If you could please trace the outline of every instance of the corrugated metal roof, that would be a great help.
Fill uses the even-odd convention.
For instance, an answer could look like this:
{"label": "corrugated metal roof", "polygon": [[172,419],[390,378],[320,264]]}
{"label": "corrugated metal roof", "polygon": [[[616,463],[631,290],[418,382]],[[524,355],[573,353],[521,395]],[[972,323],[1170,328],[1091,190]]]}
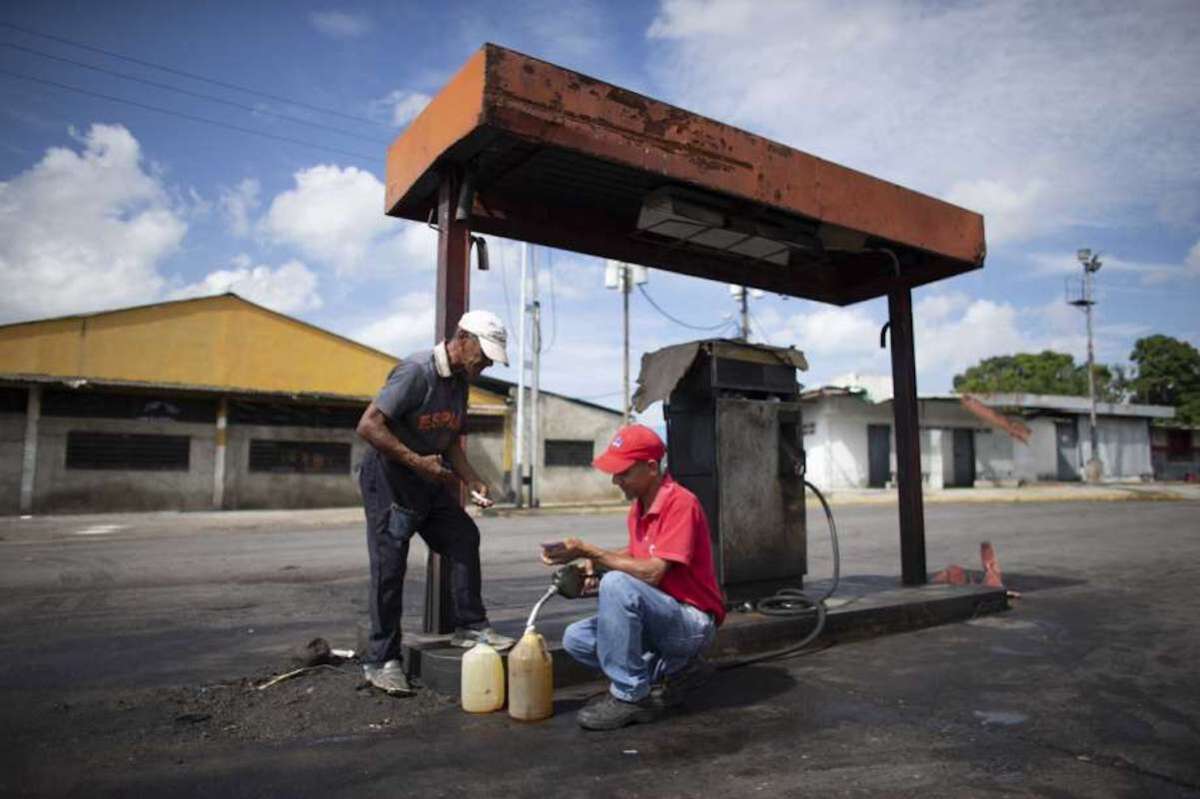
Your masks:
{"label": "corrugated metal roof", "polygon": [[[259,306],[232,293],[26,322],[0,326],[0,378],[15,382],[88,383],[107,386],[154,387],[185,391],[218,391],[235,394],[257,394],[291,398],[366,401],[374,396],[399,358],[302,321]],[[470,401],[471,408],[504,407],[505,398],[472,385]]]}

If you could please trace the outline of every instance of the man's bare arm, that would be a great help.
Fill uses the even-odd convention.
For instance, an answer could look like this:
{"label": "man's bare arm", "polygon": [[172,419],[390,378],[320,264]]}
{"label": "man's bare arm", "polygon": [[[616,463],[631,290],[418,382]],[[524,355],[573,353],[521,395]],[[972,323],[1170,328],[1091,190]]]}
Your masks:
{"label": "man's bare arm", "polygon": [[593,564],[607,570],[624,572],[650,585],[657,586],[671,566],[671,562],[657,557],[641,558],[631,558],[628,547],[618,550],[607,550],[575,538],[569,538],[564,541],[564,548],[556,551],[552,558],[543,553],[543,561],[550,565],[566,563],[579,558],[586,558],[592,560]]}
{"label": "man's bare arm", "polygon": [[410,468],[429,481],[443,481],[453,478],[452,473],[442,465],[440,457],[436,455],[421,456],[402,443],[387,426],[387,417],[372,401],[364,412],[356,428],[357,434],[385,457]]}

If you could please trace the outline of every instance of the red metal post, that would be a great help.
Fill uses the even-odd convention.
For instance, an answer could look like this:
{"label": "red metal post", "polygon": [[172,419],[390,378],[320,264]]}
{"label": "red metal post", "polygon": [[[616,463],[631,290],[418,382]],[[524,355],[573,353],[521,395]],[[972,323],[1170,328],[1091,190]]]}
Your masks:
{"label": "red metal post", "polygon": [[893,381],[893,403],[896,445],[902,580],[904,585],[924,585],[927,579],[917,396],[914,349],[911,291],[908,287],[897,287],[888,293]]}
{"label": "red metal post", "polygon": [[[455,169],[447,168],[441,174],[438,207],[438,255],[435,324],[435,343],[452,337],[459,319],[467,309],[469,300],[469,226],[466,220],[455,220],[455,213],[462,173]],[[423,629],[425,633],[442,634],[452,632],[453,624],[450,590],[449,564],[430,550],[427,561]],[[465,436],[459,440],[465,449]],[[459,498],[465,501],[465,491]]]}

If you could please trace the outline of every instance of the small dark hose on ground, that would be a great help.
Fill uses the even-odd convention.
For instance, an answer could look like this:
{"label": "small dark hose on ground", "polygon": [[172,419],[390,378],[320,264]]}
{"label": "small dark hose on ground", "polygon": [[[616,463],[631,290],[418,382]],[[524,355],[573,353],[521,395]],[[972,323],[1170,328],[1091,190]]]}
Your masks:
{"label": "small dark hose on ground", "polygon": [[840,558],[836,526],[832,512],[824,496],[811,482],[804,480],[805,484],[816,496],[822,505],[830,532],[833,567],[833,577],[831,585],[821,596],[814,600],[800,589],[794,588],[781,589],[773,595],[759,600],[754,608],[764,615],[789,617],[815,613],[815,625],[807,636],[797,643],[778,650],[716,664],[718,669],[725,670],[767,661],[786,658],[798,654],[819,636],[824,629],[826,618],[825,601],[831,597],[837,589],[840,577]]}

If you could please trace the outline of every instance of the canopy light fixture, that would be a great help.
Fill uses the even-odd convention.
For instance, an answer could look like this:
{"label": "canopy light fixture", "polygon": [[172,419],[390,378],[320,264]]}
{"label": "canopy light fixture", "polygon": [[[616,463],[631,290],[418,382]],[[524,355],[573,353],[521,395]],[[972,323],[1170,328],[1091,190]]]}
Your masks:
{"label": "canopy light fixture", "polygon": [[764,261],[783,266],[790,264],[791,254],[795,249],[819,254],[823,249],[822,242],[813,231],[760,219],[751,219],[729,214],[721,208],[719,202],[697,192],[677,187],[663,187],[646,195],[640,210],[637,226],[639,231],[677,240],[684,243],[719,251],[731,256]]}

